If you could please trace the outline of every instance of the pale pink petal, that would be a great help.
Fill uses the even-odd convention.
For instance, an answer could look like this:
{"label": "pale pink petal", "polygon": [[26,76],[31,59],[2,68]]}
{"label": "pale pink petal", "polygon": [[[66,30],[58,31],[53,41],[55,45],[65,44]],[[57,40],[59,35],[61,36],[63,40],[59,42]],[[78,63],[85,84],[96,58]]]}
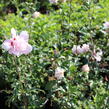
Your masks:
{"label": "pale pink petal", "polygon": [[97,54],[101,56],[103,55],[103,53],[101,49]]}
{"label": "pale pink petal", "polygon": [[93,57],[97,60],[95,61],[101,61],[101,56],[97,55]]}
{"label": "pale pink petal", "polygon": [[16,31],[13,27],[11,30],[11,33],[12,37],[16,37]]}
{"label": "pale pink petal", "polygon": [[2,48],[6,50],[7,52],[11,47],[11,40],[5,40],[2,45]]}
{"label": "pale pink petal", "polygon": [[21,37],[27,42],[28,42],[29,36],[28,32],[27,31],[23,31],[20,33],[20,37]]}
{"label": "pale pink petal", "polygon": [[23,51],[24,54],[27,54],[31,52],[32,50],[32,46],[29,44],[27,44],[27,46],[26,50]]}
{"label": "pale pink petal", "polygon": [[19,39],[18,39],[15,41],[14,42],[15,47],[16,51],[21,51],[21,52],[25,50],[26,50],[27,46],[28,43],[21,38]]}
{"label": "pale pink petal", "polygon": [[76,53],[77,49],[76,45],[74,45],[72,49],[72,52],[75,54],[77,54],[77,51]]}
{"label": "pale pink petal", "polygon": [[82,48],[84,53],[89,51],[90,49],[88,44],[83,44]]}
{"label": "pale pink petal", "polygon": [[77,54],[79,54],[83,53],[83,50],[80,46],[79,44],[77,47],[76,53],[77,51]]}
{"label": "pale pink petal", "polygon": [[105,29],[108,29],[109,27],[109,22],[105,22],[103,25]]}
{"label": "pale pink petal", "polygon": [[74,45],[72,49],[73,53],[75,54],[79,54],[83,53],[83,51],[81,47],[79,46],[81,45]]}
{"label": "pale pink petal", "polygon": [[13,50],[15,49],[10,49],[9,52],[9,54],[13,54],[19,57],[19,56],[23,54],[19,51]]}

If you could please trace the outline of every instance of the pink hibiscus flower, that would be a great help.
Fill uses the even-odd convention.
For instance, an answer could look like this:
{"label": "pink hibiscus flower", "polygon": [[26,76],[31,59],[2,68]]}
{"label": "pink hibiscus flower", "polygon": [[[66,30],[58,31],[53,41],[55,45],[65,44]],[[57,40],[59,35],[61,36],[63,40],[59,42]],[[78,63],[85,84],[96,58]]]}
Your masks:
{"label": "pink hibiscus flower", "polygon": [[18,34],[17,36],[16,31],[13,27],[11,30],[12,38],[4,41],[2,45],[2,48],[9,52],[9,54],[13,54],[17,56],[19,56],[23,54],[27,54],[31,52],[32,50],[32,46],[29,44],[28,43],[29,36],[27,32],[28,31],[22,31],[19,36]]}
{"label": "pink hibiscus flower", "polygon": [[72,49],[73,53],[75,54],[79,54],[83,53],[83,51],[81,47],[79,46],[81,45],[74,45]]}
{"label": "pink hibiscus flower", "polygon": [[104,28],[105,29],[109,29],[109,22],[106,22],[103,24]]}
{"label": "pink hibiscus flower", "polygon": [[90,49],[89,45],[87,44],[83,44],[82,48],[83,52],[84,53],[88,52]]}
{"label": "pink hibiscus flower", "polygon": [[80,54],[88,52],[90,49],[88,44],[83,44],[83,46],[78,45],[74,45],[72,49],[73,53],[76,54]]}
{"label": "pink hibiscus flower", "polygon": [[97,53],[95,49],[94,48],[93,55],[93,56],[96,60],[97,61],[101,61],[102,58],[101,58],[103,54],[102,50],[98,48],[99,51]]}

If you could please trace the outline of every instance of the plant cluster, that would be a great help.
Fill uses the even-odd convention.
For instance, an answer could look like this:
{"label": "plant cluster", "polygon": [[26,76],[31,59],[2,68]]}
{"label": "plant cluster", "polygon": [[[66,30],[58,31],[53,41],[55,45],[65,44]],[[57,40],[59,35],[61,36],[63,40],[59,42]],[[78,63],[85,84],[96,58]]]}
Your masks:
{"label": "plant cluster", "polygon": [[[0,86],[0,93],[5,93],[9,95],[5,104],[9,106],[13,105],[17,109],[109,109],[109,51],[109,24],[108,7],[109,3],[108,0],[95,1],[91,0],[71,0],[65,1],[60,4],[60,1],[56,0],[49,0],[51,1],[46,1],[48,7],[54,5],[58,7],[57,11],[50,8],[49,13],[43,14],[37,10],[33,9],[30,3],[34,3],[34,1],[23,2],[23,6],[28,6],[25,8],[28,14],[21,16],[22,9],[17,6],[21,4],[16,4],[17,8],[17,14],[9,14],[4,16],[0,21],[0,37],[1,35],[0,44],[0,79],[2,84]],[[17,3],[16,1],[13,3]]]}

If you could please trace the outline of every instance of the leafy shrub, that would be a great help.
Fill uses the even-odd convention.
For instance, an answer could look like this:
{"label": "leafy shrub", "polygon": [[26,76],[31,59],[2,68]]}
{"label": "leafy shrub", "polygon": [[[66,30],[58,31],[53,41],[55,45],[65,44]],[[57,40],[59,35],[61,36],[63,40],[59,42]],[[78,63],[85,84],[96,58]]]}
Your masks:
{"label": "leafy shrub", "polygon": [[[80,2],[74,1],[70,1],[66,3],[61,4],[59,9],[47,15],[41,15],[37,18],[33,18],[30,10],[28,15],[25,15],[23,19],[20,14],[15,15],[11,14],[5,16],[4,20],[0,18],[0,34],[1,38],[0,43],[2,46],[3,41],[10,38],[11,34],[10,35],[11,28],[15,28],[19,33],[24,30],[28,31],[30,39],[29,42],[33,46],[33,50],[30,54],[17,57],[10,54],[1,48],[0,51],[0,71],[4,86],[7,82],[10,86],[9,88],[4,90],[5,92],[10,94],[8,101],[9,104],[12,103],[19,109],[76,109],[80,109],[84,108],[87,109],[100,108],[104,108],[108,109],[109,105],[108,103],[109,99],[108,86],[109,79],[108,72],[108,47],[109,49],[108,42],[108,34],[104,34],[104,30],[103,25],[104,22],[109,20],[108,15],[107,17],[108,11],[108,0],[102,0],[95,4],[94,2],[84,2],[81,0]],[[90,51],[82,54],[76,54],[72,53],[72,49],[74,45],[82,45],[84,44],[89,44],[90,47]],[[64,78],[60,79],[59,80],[55,78],[55,71],[57,67],[61,67],[65,70],[64,74]],[[94,59],[93,54],[93,50],[102,50],[103,52],[102,60],[99,62]],[[81,69],[83,65],[85,65],[88,64],[90,71],[86,72]]]}

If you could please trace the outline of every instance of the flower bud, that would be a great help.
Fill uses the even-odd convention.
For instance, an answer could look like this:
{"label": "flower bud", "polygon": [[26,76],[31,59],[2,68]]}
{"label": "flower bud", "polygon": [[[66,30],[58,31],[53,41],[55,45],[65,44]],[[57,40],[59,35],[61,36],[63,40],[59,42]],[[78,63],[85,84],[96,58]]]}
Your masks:
{"label": "flower bud", "polygon": [[89,64],[86,64],[82,66],[82,70],[83,72],[87,72],[87,74],[90,70],[89,66],[87,65]]}
{"label": "flower bud", "polygon": [[52,4],[55,4],[59,1],[57,0],[50,0],[48,1]]}
{"label": "flower bud", "polygon": [[40,16],[40,12],[37,12],[37,11],[33,13],[33,18],[36,18]]}
{"label": "flower bud", "polygon": [[59,67],[57,67],[55,71],[55,76],[58,80],[63,78],[64,76],[64,74],[65,70]]}

